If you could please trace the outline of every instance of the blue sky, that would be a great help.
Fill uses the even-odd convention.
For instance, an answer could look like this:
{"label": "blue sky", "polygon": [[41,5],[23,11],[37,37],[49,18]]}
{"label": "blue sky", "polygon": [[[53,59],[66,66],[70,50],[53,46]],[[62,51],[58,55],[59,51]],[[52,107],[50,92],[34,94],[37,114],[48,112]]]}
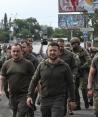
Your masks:
{"label": "blue sky", "polygon": [[8,17],[12,17],[13,19],[16,18],[24,18],[33,17],[37,19],[40,24],[49,25],[54,26],[52,27],[57,27],[58,25],[58,0],[1,0],[0,3],[0,21],[3,17],[5,12],[7,13]]}

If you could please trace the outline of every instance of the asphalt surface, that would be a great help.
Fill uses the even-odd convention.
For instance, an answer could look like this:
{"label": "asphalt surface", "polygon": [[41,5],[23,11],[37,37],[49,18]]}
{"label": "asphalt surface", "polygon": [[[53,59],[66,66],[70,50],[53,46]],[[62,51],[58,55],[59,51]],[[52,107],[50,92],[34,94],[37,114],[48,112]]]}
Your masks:
{"label": "asphalt surface", "polygon": [[[69,115],[68,112],[66,117],[95,117],[93,107],[88,108],[90,109],[85,109],[84,106],[82,99],[81,100],[81,107],[82,109],[78,111],[74,111],[74,115]],[[10,109],[9,108],[8,101],[6,97],[5,96],[1,96],[3,97],[0,97],[0,117],[12,117],[12,113]],[[39,110],[35,111],[35,117],[40,117],[40,114],[39,107],[37,107],[38,109]]]}

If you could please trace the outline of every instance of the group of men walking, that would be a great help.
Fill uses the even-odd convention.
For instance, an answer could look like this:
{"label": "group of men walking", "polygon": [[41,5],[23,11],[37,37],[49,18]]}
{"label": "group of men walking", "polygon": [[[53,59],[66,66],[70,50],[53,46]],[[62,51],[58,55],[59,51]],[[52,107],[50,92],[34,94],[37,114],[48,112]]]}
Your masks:
{"label": "group of men walking", "polygon": [[[85,108],[87,109],[89,108],[89,104],[87,94],[87,92],[90,96],[92,92],[92,80],[97,70],[97,57],[93,61],[91,69],[90,68],[91,62],[91,59],[89,54],[85,49],[80,46],[80,42],[79,38],[75,37],[70,40],[71,47],[71,51],[65,49],[64,39],[58,39],[57,42],[51,41],[48,45],[46,54],[45,59],[38,61],[36,54],[32,52],[32,42],[27,40],[23,41],[20,43],[16,43],[11,45],[10,50],[10,57],[5,59],[5,62],[2,62],[2,65],[0,75],[0,95],[4,94],[3,93],[4,82],[7,82],[8,84],[7,88],[9,101],[10,102],[10,106],[13,111],[13,117],[34,117],[35,104],[36,96],[37,98],[37,93],[40,92],[40,108],[42,117],[63,117],[66,115],[67,109],[67,102],[70,106],[70,109],[71,115],[73,110],[81,110],[81,107],[79,91],[79,87],[81,87],[82,94],[84,101]],[[96,117],[98,117],[97,102],[95,106],[96,113]],[[97,80],[97,73],[96,75],[96,82]],[[88,78],[88,73],[89,75],[89,81]],[[97,93],[97,89],[96,87],[96,91]],[[96,103],[97,97],[95,101]],[[90,72],[89,74],[89,68]]]}

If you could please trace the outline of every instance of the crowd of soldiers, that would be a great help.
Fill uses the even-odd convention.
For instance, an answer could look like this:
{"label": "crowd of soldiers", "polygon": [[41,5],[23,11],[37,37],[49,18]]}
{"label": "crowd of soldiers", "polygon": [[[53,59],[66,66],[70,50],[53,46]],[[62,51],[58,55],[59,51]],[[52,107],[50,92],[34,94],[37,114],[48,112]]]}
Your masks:
{"label": "crowd of soldiers", "polygon": [[[55,43],[52,39],[48,44],[48,46],[46,52],[47,53],[43,53],[43,43],[41,43],[41,48],[39,53],[37,54],[33,52],[33,43],[31,38],[26,39],[22,41],[19,43],[9,44],[5,47],[1,49],[0,48],[1,53],[0,66],[1,70],[0,77],[0,95],[4,94],[3,93],[2,91],[4,85],[4,89],[6,96],[9,100],[9,105],[10,107],[13,111],[13,117],[34,117],[34,112],[36,109],[35,103],[37,98],[37,96],[39,96],[39,100],[38,100],[41,107],[41,109],[42,117],[62,117],[66,116],[67,110],[69,110],[69,112],[72,116],[74,114],[73,110],[81,110],[80,90],[81,90],[84,103],[85,109],[88,109],[90,105],[91,106],[95,106],[95,111],[96,117],[98,117],[98,113],[96,107],[97,106],[93,104],[93,96],[92,94],[88,94],[89,87],[88,86],[88,77],[93,58],[98,56],[97,55],[98,49],[94,47],[92,47],[91,43],[87,42],[86,48],[81,47],[80,44],[80,40],[78,37],[74,37],[67,43],[65,43],[63,39],[58,39]],[[61,80],[58,80],[60,77],[61,74]],[[66,81],[65,80],[63,77],[66,77]],[[66,90],[63,90],[65,86]],[[67,82],[65,84],[62,82]],[[47,80],[45,79],[47,76]],[[58,90],[53,90],[56,89]]]}

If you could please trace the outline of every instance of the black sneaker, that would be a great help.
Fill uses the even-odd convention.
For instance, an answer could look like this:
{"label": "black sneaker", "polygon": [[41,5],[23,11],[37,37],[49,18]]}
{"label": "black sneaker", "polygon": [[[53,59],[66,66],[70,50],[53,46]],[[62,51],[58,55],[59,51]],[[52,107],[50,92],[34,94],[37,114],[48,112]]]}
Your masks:
{"label": "black sneaker", "polygon": [[73,112],[69,112],[69,115],[74,115],[74,113]]}
{"label": "black sneaker", "polygon": [[34,106],[34,111],[38,110],[37,109],[35,105]]}
{"label": "black sneaker", "polygon": [[89,100],[89,105],[92,106],[93,106],[93,98]]}
{"label": "black sneaker", "polygon": [[89,107],[89,103],[86,103],[85,105],[85,109],[88,109]]}

